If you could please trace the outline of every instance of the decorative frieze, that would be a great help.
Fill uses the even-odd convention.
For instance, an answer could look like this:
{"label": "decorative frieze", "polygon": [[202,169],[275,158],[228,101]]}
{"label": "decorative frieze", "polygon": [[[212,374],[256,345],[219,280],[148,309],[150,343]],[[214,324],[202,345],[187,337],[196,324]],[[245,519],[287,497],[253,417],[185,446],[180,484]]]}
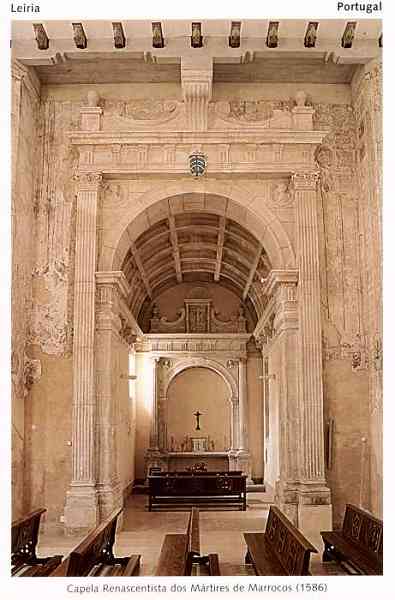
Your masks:
{"label": "decorative frieze", "polygon": [[[297,169],[310,169],[314,167],[314,160],[307,144],[289,143],[282,145],[270,142],[241,140],[230,144],[224,144],[220,138],[216,141],[207,139],[194,143],[170,143],[165,140],[162,145],[153,140],[126,140],[121,144],[119,140],[113,144],[110,139],[102,138],[100,143],[92,146],[85,143],[79,144],[80,152],[79,166],[81,173],[85,170],[91,172],[93,168],[103,172],[132,173],[190,173],[190,155],[203,155],[209,173],[225,171],[249,173],[270,173],[277,172],[286,174]],[[76,143],[78,139],[73,137]]]}
{"label": "decorative frieze", "polygon": [[166,334],[146,334],[145,339],[145,351],[149,350],[156,353],[173,354],[215,354],[227,352],[232,357],[246,356],[246,345],[250,336],[249,334],[215,334],[200,336],[197,334],[173,334],[166,336]]}

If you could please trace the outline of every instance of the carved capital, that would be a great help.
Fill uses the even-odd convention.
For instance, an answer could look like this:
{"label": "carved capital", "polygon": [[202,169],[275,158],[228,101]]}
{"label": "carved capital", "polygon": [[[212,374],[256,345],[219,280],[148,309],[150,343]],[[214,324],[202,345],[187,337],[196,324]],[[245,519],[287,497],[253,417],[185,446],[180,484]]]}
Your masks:
{"label": "carved capital", "polygon": [[302,171],[293,173],[291,177],[291,185],[295,191],[315,191],[319,180],[319,173],[317,172]]}
{"label": "carved capital", "polygon": [[78,187],[79,191],[92,191],[99,192],[103,183],[103,176],[101,172],[91,172],[89,173],[80,173],[75,177],[78,183]]}

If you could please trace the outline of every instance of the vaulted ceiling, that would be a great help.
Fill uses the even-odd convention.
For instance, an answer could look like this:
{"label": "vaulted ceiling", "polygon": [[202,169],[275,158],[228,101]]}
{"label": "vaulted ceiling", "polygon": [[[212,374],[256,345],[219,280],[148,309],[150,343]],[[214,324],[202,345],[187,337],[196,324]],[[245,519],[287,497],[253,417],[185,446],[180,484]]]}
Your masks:
{"label": "vaulted ceiling", "polygon": [[123,262],[122,269],[131,286],[129,302],[131,310],[137,318],[144,303],[153,301],[166,290],[183,282],[215,282],[233,291],[258,318],[263,309],[262,285],[271,268],[270,262],[260,242],[245,228],[232,219],[225,216],[208,212],[187,212],[185,213],[171,214],[157,222],[142,233],[131,244]]}

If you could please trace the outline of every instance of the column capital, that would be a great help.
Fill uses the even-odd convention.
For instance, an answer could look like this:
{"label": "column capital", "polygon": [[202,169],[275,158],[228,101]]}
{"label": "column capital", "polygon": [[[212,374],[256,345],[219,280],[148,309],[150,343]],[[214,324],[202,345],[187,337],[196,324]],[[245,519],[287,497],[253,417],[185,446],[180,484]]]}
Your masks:
{"label": "column capital", "polygon": [[291,185],[295,191],[315,191],[319,180],[319,171],[299,171],[295,172],[291,175]]}
{"label": "column capital", "polygon": [[103,181],[103,177],[102,172],[84,172],[76,175],[76,179],[78,183],[78,191],[91,191],[98,192],[101,188]]}
{"label": "column capital", "polygon": [[127,298],[130,291],[130,287],[128,282],[123,272],[121,271],[96,271],[95,276],[98,289],[109,287],[113,288],[122,298]]}

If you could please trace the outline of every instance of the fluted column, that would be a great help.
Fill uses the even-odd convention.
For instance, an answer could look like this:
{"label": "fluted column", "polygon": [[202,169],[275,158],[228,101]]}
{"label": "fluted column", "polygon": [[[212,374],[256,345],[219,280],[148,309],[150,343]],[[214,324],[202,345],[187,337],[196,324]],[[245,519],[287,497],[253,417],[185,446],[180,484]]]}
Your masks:
{"label": "fluted column", "polygon": [[[320,293],[318,228],[316,187],[318,180],[318,174],[314,172],[299,172],[292,175],[292,183],[295,195],[297,255],[299,272],[298,295],[298,321],[299,325],[298,346],[298,410],[300,417],[298,429],[299,448],[298,465],[299,476],[298,493],[298,525],[315,543],[320,543],[319,528],[324,529],[331,524],[330,492],[325,479],[323,405],[322,360],[322,338]],[[311,511],[313,505],[319,527],[311,530]]]}
{"label": "fluted column", "polygon": [[322,352],[322,339],[320,294],[318,229],[316,188],[318,180],[318,174],[314,172],[294,173],[292,180],[295,193],[297,244],[299,271],[298,305],[300,334],[299,339],[299,396],[301,404],[301,463],[300,468],[302,480],[308,482],[325,481],[323,422]]}
{"label": "fluted column", "polygon": [[101,173],[89,173],[79,176],[79,186],[77,198],[74,303],[73,373],[72,447],[72,481],[66,497],[65,516],[66,531],[85,530],[96,526],[98,519],[98,506],[96,489],[95,438],[95,421],[96,409],[94,359],[95,319],[95,276],[97,251],[96,246],[96,229],[98,200],[102,179]]}

